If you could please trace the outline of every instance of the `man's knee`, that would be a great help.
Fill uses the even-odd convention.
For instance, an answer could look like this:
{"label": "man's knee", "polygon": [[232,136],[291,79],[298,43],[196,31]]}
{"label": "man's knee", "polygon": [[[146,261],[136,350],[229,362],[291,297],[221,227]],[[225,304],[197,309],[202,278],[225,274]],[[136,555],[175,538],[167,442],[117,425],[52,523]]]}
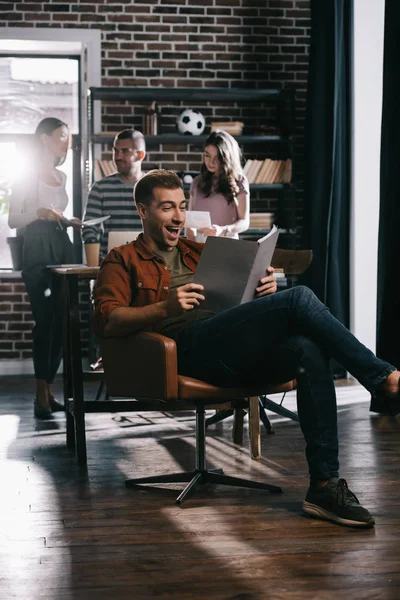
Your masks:
{"label": "man's knee", "polygon": [[291,288],[293,295],[297,298],[302,298],[303,300],[316,299],[316,297],[314,293],[309,287],[302,285],[298,285]]}
{"label": "man's knee", "polygon": [[308,364],[309,366],[318,367],[325,370],[330,357],[327,355],[317,343],[305,335],[300,334],[290,337],[290,346],[296,349],[299,354],[301,354],[301,364],[303,365]]}

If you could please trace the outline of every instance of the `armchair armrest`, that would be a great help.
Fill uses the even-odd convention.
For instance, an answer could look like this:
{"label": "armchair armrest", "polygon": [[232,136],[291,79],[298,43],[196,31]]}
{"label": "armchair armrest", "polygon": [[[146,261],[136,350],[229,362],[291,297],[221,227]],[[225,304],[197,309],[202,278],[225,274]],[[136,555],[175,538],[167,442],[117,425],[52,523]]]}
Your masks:
{"label": "armchair armrest", "polygon": [[145,399],[170,400],[178,399],[177,351],[175,341],[155,332],[140,332],[126,337],[102,338],[100,344],[103,362],[105,379],[108,393],[112,396],[118,396]]}

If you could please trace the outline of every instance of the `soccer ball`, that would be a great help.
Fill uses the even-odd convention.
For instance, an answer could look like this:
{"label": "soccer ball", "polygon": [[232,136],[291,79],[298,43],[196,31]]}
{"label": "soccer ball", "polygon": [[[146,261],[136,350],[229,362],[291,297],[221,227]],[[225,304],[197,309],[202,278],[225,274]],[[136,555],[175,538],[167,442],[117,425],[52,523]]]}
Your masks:
{"label": "soccer ball", "polygon": [[190,174],[185,174],[182,179],[183,183],[186,184],[191,184],[193,180],[193,176]]}
{"label": "soccer ball", "polygon": [[199,111],[191,109],[185,109],[177,118],[176,123],[178,131],[182,134],[187,135],[200,135],[204,131],[205,125],[205,120],[203,115]]}

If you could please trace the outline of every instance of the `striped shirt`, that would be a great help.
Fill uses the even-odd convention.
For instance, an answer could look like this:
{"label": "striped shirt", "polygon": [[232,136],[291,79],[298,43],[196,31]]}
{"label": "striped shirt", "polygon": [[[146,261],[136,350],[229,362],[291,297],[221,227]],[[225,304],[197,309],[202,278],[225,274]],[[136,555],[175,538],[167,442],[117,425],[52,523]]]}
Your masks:
{"label": "striped shirt", "polygon": [[104,257],[107,253],[108,235],[110,231],[142,231],[142,223],[133,200],[133,191],[134,183],[122,181],[118,173],[106,177],[94,183],[89,193],[83,220],[87,220],[104,216],[111,215],[110,218],[100,225],[96,226],[87,226],[82,229],[82,238],[84,243],[93,242],[100,242],[100,255]]}

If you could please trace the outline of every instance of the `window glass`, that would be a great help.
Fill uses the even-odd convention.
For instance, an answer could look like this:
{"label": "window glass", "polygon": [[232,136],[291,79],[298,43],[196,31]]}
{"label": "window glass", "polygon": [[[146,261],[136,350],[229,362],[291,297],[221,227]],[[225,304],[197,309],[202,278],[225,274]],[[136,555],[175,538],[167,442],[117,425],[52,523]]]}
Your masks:
{"label": "window glass", "polygon": [[77,59],[37,57],[33,58],[0,56],[0,133],[32,133],[41,119],[47,116],[57,117],[68,124],[72,134],[79,132],[79,63]]}
{"label": "window glass", "polygon": [[[68,124],[71,134],[79,134],[79,60],[66,58],[20,57],[0,56],[0,268],[11,268],[11,254],[6,238],[16,236],[16,230],[10,230],[8,226],[9,204],[13,181],[25,176],[27,156],[23,153],[25,145],[29,143],[29,138],[24,140],[24,134],[32,134],[41,120],[47,116],[57,117]],[[67,190],[69,202],[64,216],[72,217],[72,195],[73,183],[72,160],[72,151],[68,151],[67,161],[59,168],[67,174]],[[72,237],[72,228],[68,230]]]}

